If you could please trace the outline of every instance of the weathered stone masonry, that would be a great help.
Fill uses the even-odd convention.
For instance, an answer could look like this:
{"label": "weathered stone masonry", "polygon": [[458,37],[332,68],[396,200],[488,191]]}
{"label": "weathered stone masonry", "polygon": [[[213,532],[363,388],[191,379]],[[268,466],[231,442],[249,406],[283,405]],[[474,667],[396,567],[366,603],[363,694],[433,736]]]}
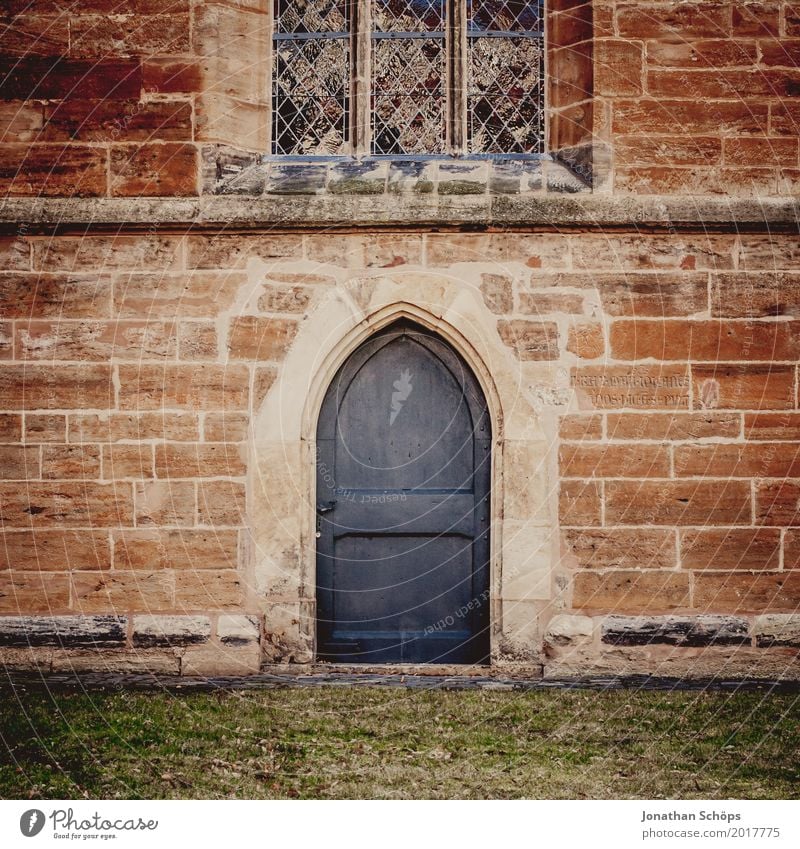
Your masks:
{"label": "weathered stone masonry", "polygon": [[137,2],[116,19],[112,0],[82,0],[73,8],[27,0],[10,4],[0,51],[8,60],[0,87],[0,454],[0,657],[7,668],[148,670],[182,675],[256,671],[261,663],[311,663],[314,659],[313,432],[326,383],[356,344],[400,315],[440,332],[469,362],[487,394],[497,440],[493,478],[492,643],[496,668],[554,675],[600,672],[798,677],[800,582],[800,265],[798,261],[798,7],[791,3],[596,3],[553,10],[551,48],[582,58],[552,82],[551,160],[281,163],[268,160],[269,3]]}

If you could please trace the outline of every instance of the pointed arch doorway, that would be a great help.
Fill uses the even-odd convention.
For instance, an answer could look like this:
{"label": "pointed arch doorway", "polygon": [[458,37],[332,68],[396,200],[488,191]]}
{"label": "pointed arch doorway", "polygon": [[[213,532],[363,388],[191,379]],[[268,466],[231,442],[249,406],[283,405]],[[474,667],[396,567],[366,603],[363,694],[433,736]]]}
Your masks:
{"label": "pointed arch doorway", "polygon": [[316,582],[317,614],[317,655],[320,660],[342,663],[489,663],[489,557],[491,453],[491,424],[485,396],[464,359],[438,335],[404,318],[365,341],[340,368],[327,391],[318,421],[316,468],[317,525]]}

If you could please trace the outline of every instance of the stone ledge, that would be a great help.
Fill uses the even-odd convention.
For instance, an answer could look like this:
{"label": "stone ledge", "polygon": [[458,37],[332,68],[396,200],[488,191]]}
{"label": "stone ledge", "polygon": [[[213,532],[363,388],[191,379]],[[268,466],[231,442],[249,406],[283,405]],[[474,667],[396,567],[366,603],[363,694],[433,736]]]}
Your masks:
{"label": "stone ledge", "polygon": [[127,618],[115,616],[87,616],[76,615],[51,617],[45,616],[0,616],[0,646],[9,647],[40,647],[51,646],[67,648],[98,648],[121,647],[125,645],[127,632]]}
{"label": "stone ledge", "polygon": [[557,231],[595,229],[615,229],[671,232],[677,230],[774,232],[799,230],[800,198],[739,199],[709,196],[687,197],[586,195],[558,196],[432,195],[408,193],[401,195],[308,195],[245,197],[90,199],[50,199],[6,198],[0,201],[0,231],[20,235],[54,231],[84,233],[90,230],[132,230],[154,232],[158,230],[219,230],[292,232],[322,228],[347,230],[368,229],[533,229]]}
{"label": "stone ledge", "polygon": [[262,672],[258,674],[237,676],[198,676],[184,677],[160,674],[88,672],[80,675],[61,674],[13,675],[0,684],[0,690],[88,690],[118,689],[171,691],[177,693],[186,691],[253,690],[293,687],[384,687],[406,689],[470,690],[475,689],[524,691],[564,689],[603,690],[623,689],[681,691],[747,691],[777,693],[800,693],[800,680],[782,677],[720,677],[686,678],[670,676],[636,675],[568,675],[546,678],[540,676],[442,675],[343,673],[309,673]]}
{"label": "stone ledge", "polygon": [[592,192],[588,180],[562,163],[545,156],[538,158],[504,157],[500,158],[386,157],[356,159],[344,157],[297,159],[275,159],[221,145],[203,148],[203,195],[234,195],[258,197],[264,195],[298,196],[305,195],[392,195],[396,197],[408,193],[420,195],[503,195],[570,194]]}
{"label": "stone ledge", "polygon": [[750,642],[748,621],[737,617],[705,615],[701,616],[608,616],[601,623],[601,641],[605,644],[620,646],[640,646],[660,644],[684,647],[725,646],[746,645]]}
{"label": "stone ledge", "polygon": [[764,614],[755,617],[753,629],[756,640],[756,645],[760,647],[787,647],[800,648],[800,615],[794,614]]}

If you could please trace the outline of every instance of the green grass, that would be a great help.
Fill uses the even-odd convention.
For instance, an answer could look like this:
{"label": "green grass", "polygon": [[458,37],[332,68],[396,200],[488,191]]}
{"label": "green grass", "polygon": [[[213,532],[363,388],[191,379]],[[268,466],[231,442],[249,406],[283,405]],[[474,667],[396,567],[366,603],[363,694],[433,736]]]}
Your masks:
{"label": "green grass", "polygon": [[209,693],[57,693],[0,691],[0,798],[800,798],[800,696],[787,694],[618,691],[459,692],[351,688],[317,688]]}

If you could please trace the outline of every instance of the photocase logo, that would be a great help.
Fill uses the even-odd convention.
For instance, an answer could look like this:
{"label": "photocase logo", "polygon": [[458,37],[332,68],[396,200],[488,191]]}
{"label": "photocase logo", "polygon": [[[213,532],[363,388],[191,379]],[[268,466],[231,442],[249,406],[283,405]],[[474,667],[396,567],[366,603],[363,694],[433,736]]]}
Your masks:
{"label": "photocase logo", "polygon": [[410,395],[413,388],[411,381],[411,373],[406,369],[401,372],[399,380],[394,382],[393,386],[396,391],[392,393],[391,400],[391,408],[389,420],[391,426],[402,409],[404,403]]}
{"label": "photocase logo", "polygon": [[45,815],[41,810],[35,809],[31,809],[22,814],[20,821],[20,830],[24,836],[31,837],[38,835],[44,826],[45,822]]}

